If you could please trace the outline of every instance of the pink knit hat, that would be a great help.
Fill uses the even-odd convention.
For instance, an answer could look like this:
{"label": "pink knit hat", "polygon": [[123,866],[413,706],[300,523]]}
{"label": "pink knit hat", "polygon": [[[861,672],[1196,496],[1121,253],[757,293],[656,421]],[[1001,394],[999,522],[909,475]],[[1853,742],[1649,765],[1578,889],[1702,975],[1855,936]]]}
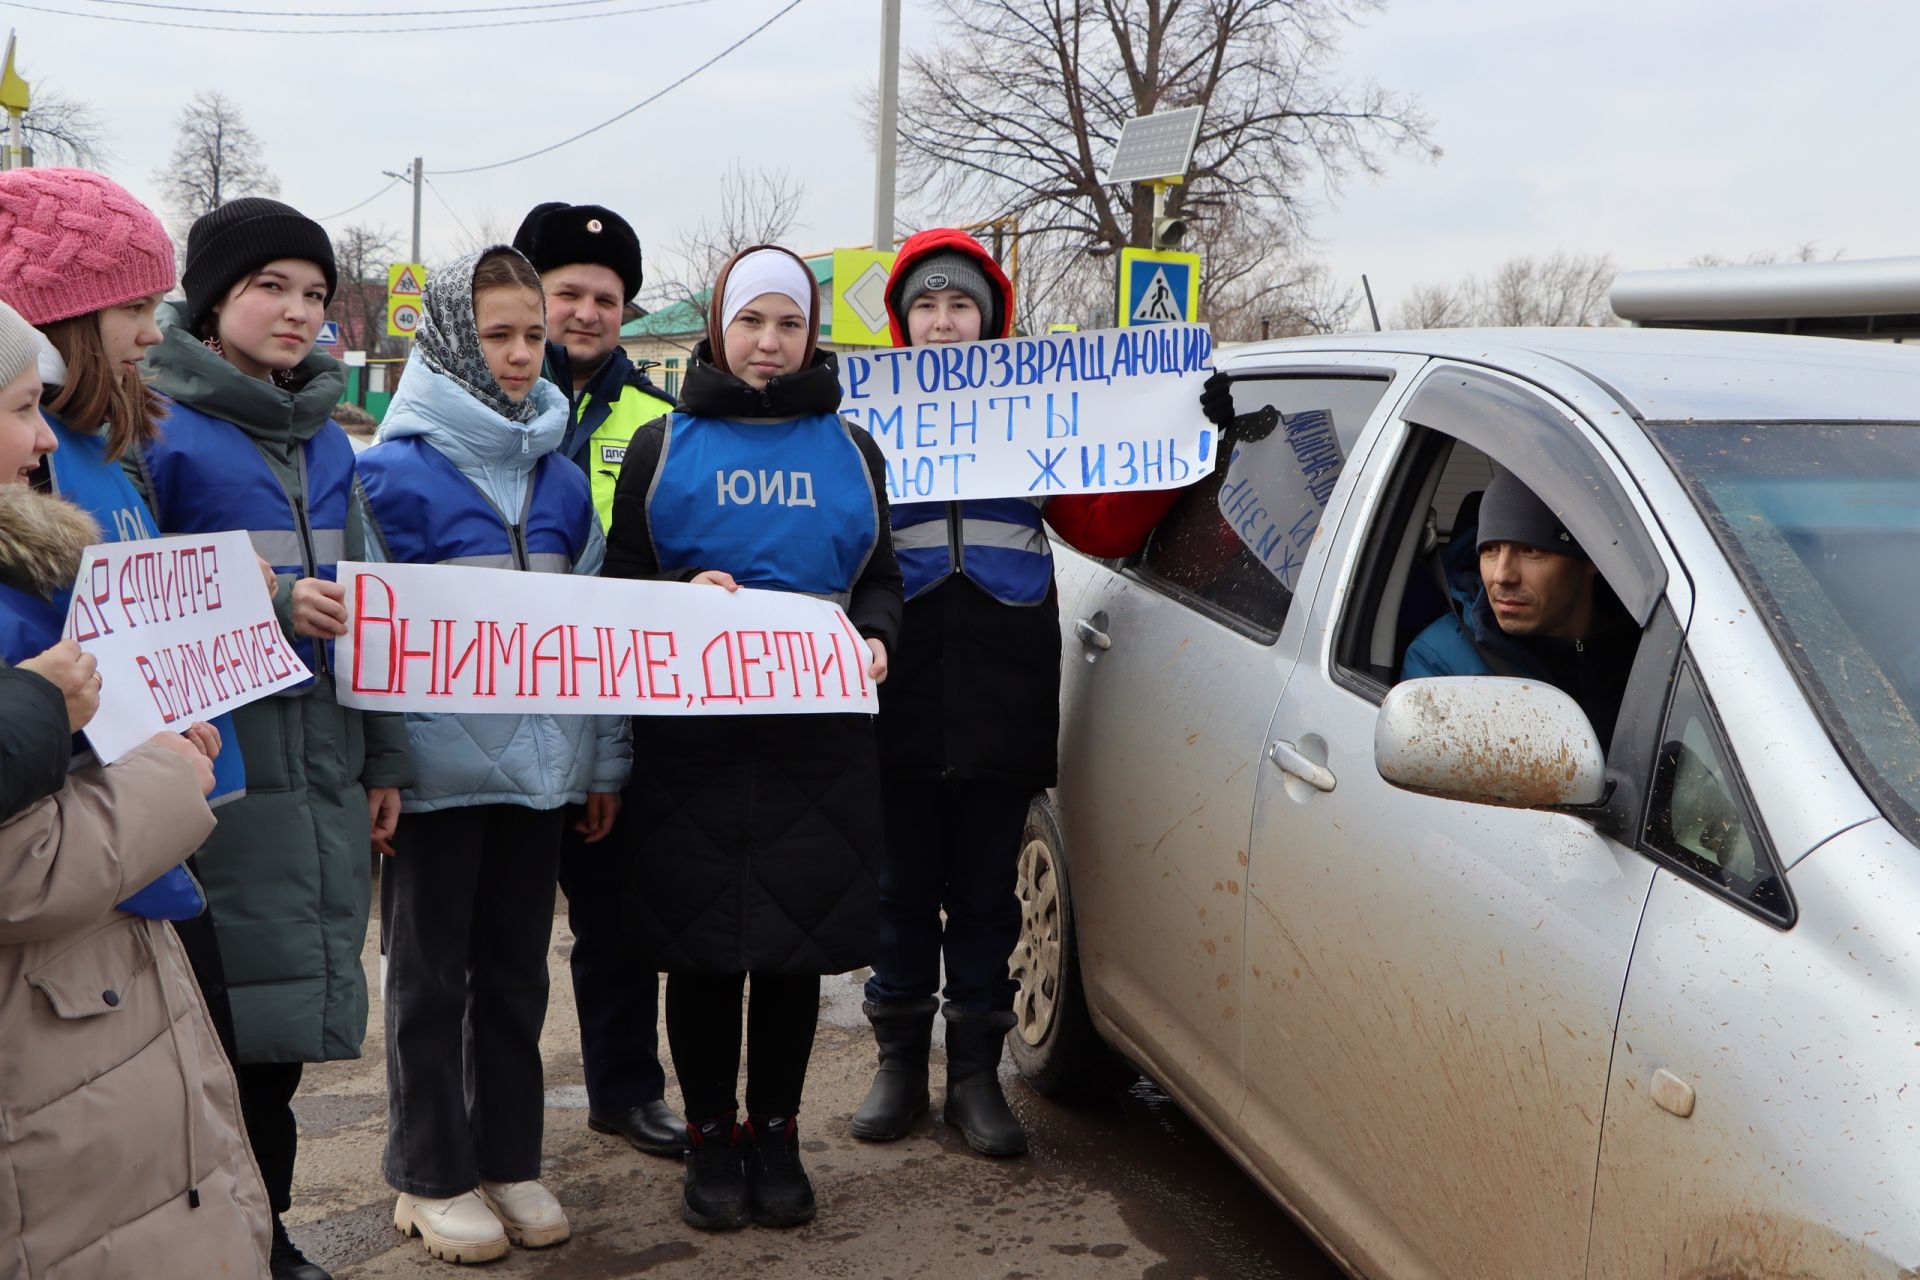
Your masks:
{"label": "pink knit hat", "polygon": [[171,290],[176,280],[173,244],[159,218],[121,187],[101,174],[74,168],[26,169],[0,172],[0,297],[37,327]]}

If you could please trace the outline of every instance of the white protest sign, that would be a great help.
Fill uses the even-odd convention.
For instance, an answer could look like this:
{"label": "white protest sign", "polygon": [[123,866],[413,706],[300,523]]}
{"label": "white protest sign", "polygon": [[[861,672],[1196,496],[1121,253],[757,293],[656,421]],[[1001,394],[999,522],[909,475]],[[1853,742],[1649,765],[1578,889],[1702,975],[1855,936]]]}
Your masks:
{"label": "white protest sign", "polygon": [[840,352],[843,409],[883,447],[891,501],[952,500],[1167,488],[1187,484],[1213,471],[1219,435],[1197,408],[1200,385],[1211,371],[1212,339],[1204,324],[1165,325],[876,351]]}
{"label": "white protest sign", "polygon": [[350,614],[349,632],[335,647],[340,703],[376,711],[664,715],[835,712],[875,713],[878,703],[867,671],[872,652],[841,610],[830,602],[791,593],[746,589],[731,593],[714,586],[449,566],[343,563],[338,567]]}
{"label": "white protest sign", "polygon": [[205,720],[309,679],[311,675],[282,632],[246,532],[237,531],[95,545],[85,549],[64,632],[97,660],[102,680],[100,709],[84,732],[102,762],[111,762],[163,729],[184,730],[191,721]]}
{"label": "white protest sign", "polygon": [[1287,416],[1269,407],[1236,419],[1237,440],[1232,449],[1227,475],[1218,492],[1218,505],[1224,519],[1271,573],[1290,591],[1295,589],[1297,575],[1339,475],[1342,461],[1330,413],[1315,409]]}

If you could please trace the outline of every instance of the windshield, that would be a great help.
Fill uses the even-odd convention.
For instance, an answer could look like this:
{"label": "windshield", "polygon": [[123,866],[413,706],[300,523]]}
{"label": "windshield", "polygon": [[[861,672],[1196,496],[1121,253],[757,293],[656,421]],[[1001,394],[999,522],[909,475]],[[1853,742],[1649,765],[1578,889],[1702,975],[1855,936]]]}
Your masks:
{"label": "windshield", "polygon": [[1648,428],[1689,487],[1812,699],[1818,714],[1879,806],[1908,839],[1920,843],[1920,571],[1920,424],[1793,425],[1665,424]]}

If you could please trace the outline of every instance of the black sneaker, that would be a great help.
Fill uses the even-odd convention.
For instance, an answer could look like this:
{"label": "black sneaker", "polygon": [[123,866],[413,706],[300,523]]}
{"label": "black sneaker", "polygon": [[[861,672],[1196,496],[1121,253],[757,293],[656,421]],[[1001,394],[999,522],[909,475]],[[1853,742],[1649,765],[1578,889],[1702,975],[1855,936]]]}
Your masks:
{"label": "black sneaker", "polygon": [[813,1219],[818,1209],[812,1185],[802,1165],[795,1116],[774,1117],[751,1117],[745,1131],[749,1140],[746,1159],[748,1204],[751,1220],[757,1225],[779,1228],[797,1226]]}
{"label": "black sneaker", "polygon": [[748,1192],[742,1160],[741,1129],[730,1114],[688,1126],[689,1145],[684,1158],[685,1166],[682,1217],[689,1225],[706,1230],[737,1230],[748,1223]]}
{"label": "black sneaker", "polygon": [[273,1280],[331,1280],[330,1273],[307,1259],[298,1247],[291,1243],[279,1214],[272,1217],[272,1231],[270,1257],[270,1274]]}

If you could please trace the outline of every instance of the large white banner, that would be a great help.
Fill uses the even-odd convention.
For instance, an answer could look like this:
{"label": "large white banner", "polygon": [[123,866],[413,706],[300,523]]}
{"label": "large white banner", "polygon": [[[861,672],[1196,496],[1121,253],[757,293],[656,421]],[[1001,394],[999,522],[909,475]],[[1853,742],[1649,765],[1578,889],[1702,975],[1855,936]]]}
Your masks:
{"label": "large white banner", "polygon": [[663,715],[834,712],[874,713],[878,704],[867,670],[872,653],[840,608],[830,602],[790,593],[696,585],[463,567],[342,562],[338,569],[350,612],[349,632],[335,648],[339,699],[345,706],[396,711]]}
{"label": "large white banner", "polygon": [[1199,390],[1212,368],[1212,339],[1204,324],[1158,324],[1133,328],[888,350],[839,353],[843,408],[879,442],[886,456],[891,501],[952,500],[1167,488],[1190,483],[1214,470],[1219,436],[1198,408]]}
{"label": "large white banner", "polygon": [[94,545],[84,551],[64,633],[96,658],[102,682],[99,710],[85,732],[98,757],[109,763],[164,729],[180,730],[308,679],[310,674],[282,632],[249,539],[242,531]]}

